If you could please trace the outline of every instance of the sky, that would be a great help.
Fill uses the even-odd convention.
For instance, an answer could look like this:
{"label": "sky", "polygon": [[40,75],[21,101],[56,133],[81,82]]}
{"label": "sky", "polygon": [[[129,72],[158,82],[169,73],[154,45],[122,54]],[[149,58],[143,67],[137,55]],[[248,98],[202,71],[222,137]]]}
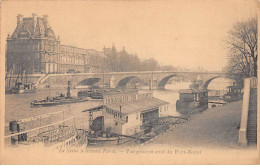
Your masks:
{"label": "sky", "polygon": [[257,14],[257,0],[169,0],[155,1],[151,0],[133,1],[56,1],[14,1],[11,0],[2,2],[1,7],[1,41],[4,45],[8,33],[12,34],[16,26],[16,18],[17,14],[21,14],[25,17],[31,17],[33,12],[40,16],[47,14],[49,17],[49,23],[56,35],[60,36],[61,43],[87,49],[94,49],[100,51],[105,47],[111,47],[113,43],[119,51],[124,46],[129,53],[136,53],[142,59],[148,59],[152,57],[158,61],[161,65],[168,65],[179,66],[189,68],[203,67],[209,71],[220,71],[226,64],[227,48],[225,41],[227,38],[227,33],[237,21],[249,18]]}

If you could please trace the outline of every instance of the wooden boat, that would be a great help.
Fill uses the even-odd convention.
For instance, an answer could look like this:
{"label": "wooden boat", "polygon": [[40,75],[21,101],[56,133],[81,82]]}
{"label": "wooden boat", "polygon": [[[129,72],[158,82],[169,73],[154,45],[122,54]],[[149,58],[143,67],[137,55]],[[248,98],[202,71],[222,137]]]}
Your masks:
{"label": "wooden boat", "polygon": [[98,136],[91,134],[93,135],[88,134],[86,140],[87,138],[88,145],[93,146],[108,146],[119,145],[120,143],[120,139],[122,142],[122,138],[118,136],[110,136],[110,137],[99,135]]}
{"label": "wooden boat", "polygon": [[71,97],[70,92],[70,81],[68,81],[68,85],[67,94],[66,98],[65,95],[61,94],[60,96],[49,98],[48,96],[46,99],[42,100],[35,100],[31,102],[31,105],[34,106],[49,106],[65,104],[71,103],[75,103],[88,101],[88,99],[83,97],[75,97],[77,98]]}
{"label": "wooden boat", "polygon": [[224,101],[228,102],[232,102],[237,101],[242,99],[243,95],[241,92],[242,88],[240,86],[234,85],[232,86],[228,86],[229,91],[223,96]]}
{"label": "wooden boat", "polygon": [[206,90],[200,90],[192,88],[193,89],[181,89],[179,92],[179,100],[176,101],[176,109],[179,113],[184,114],[188,114],[192,111],[199,109],[204,106],[208,105],[208,91]]}
{"label": "wooden boat", "polygon": [[103,99],[103,93],[101,92],[94,92],[96,93],[92,94],[91,98],[94,99]]}
{"label": "wooden boat", "polygon": [[97,89],[92,89],[88,90],[80,91],[78,93],[78,97],[89,97],[93,99],[103,99],[103,94],[101,90]]}
{"label": "wooden boat", "polygon": [[32,83],[26,83],[24,84],[20,82],[16,83],[14,87],[10,89],[6,89],[5,92],[7,94],[16,94],[31,93],[35,93],[36,91],[36,89]]}
{"label": "wooden boat", "polygon": [[42,115],[24,119],[17,121],[11,121],[9,125],[9,129],[11,134],[5,136],[6,145],[11,146],[21,147],[25,145],[28,146],[28,145],[33,146],[39,145],[45,147],[49,147],[53,149],[57,149],[58,150],[71,147],[80,147],[87,143],[86,132],[84,129],[76,129],[75,123],[71,125],[69,124],[63,125],[67,121],[71,121],[75,120],[75,116],[67,118],[57,122],[42,126],[34,128],[27,130],[22,130],[20,125],[28,122],[37,121],[41,119],[50,117],[54,115],[63,112],[61,111],[57,112]]}
{"label": "wooden boat", "polygon": [[90,88],[90,90],[79,91],[78,93],[78,97],[91,97],[93,93],[93,92]]}
{"label": "wooden boat", "polygon": [[88,141],[115,141],[121,138],[118,137],[101,137],[103,136],[97,137],[92,136],[94,137],[92,137],[88,135],[87,137]]}
{"label": "wooden boat", "polygon": [[48,106],[59,105],[63,104],[76,103],[88,101],[88,99],[84,98],[63,98],[59,99],[59,97],[54,97],[54,98],[50,100],[49,97],[47,100],[47,98],[43,100],[38,101],[36,100],[32,102],[31,103],[32,106]]}
{"label": "wooden boat", "polygon": [[[22,74],[19,72],[16,78],[14,83],[11,81],[16,77],[12,77],[12,70],[11,70],[9,78],[7,73],[6,76],[6,83],[5,94],[19,94],[30,93],[34,93],[36,92],[36,88],[32,82],[28,82],[27,78],[28,78],[27,74],[25,74],[25,69]],[[25,79],[27,80],[24,80],[24,74],[26,78]]]}
{"label": "wooden boat", "polygon": [[[59,130],[55,132],[55,134],[49,132],[43,133],[47,136],[43,136],[46,138],[42,141],[44,141],[46,147],[50,146],[52,148],[57,149],[68,148],[73,146],[75,147],[79,147],[83,145],[83,144],[87,142],[85,131],[83,130],[80,132],[77,131],[75,127],[72,126],[67,128],[62,131]],[[52,132],[54,131],[53,129]],[[42,134],[41,136],[43,137]],[[64,136],[65,135],[67,136]]]}

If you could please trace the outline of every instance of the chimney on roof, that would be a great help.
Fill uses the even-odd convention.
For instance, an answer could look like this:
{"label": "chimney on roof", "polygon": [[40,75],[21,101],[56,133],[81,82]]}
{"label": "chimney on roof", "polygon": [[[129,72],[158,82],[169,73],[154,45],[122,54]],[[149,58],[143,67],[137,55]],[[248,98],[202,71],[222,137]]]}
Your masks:
{"label": "chimney on roof", "polygon": [[43,15],[44,21],[46,23],[48,23],[48,15]]}
{"label": "chimney on roof", "polygon": [[33,18],[35,18],[37,15],[38,14],[32,13]]}
{"label": "chimney on roof", "polygon": [[34,13],[32,13],[33,19],[33,33],[35,33],[35,30],[37,22],[37,15]]}
{"label": "chimney on roof", "polygon": [[23,15],[19,14],[17,16],[17,26],[19,26],[23,24]]}

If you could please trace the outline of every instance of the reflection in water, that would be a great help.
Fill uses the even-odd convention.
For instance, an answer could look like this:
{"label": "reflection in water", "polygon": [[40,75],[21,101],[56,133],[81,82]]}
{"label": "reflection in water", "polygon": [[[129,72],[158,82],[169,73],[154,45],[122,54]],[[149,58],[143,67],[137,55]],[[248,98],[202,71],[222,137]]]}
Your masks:
{"label": "reflection in water", "polygon": [[178,90],[179,91],[181,89],[188,89],[190,84],[192,84],[189,82],[181,82],[177,83],[169,84],[165,86],[165,90],[154,90],[153,92],[153,96],[162,100],[166,101],[170,103],[169,106],[168,115],[173,116],[177,116],[181,115],[176,111],[176,101],[178,100],[179,96]]}
{"label": "reflection in water", "polygon": [[227,90],[227,86],[229,86],[233,85],[233,83],[234,81],[230,79],[228,79],[221,77],[223,78],[217,78],[213,80],[212,81],[209,85],[208,88],[208,90]]}

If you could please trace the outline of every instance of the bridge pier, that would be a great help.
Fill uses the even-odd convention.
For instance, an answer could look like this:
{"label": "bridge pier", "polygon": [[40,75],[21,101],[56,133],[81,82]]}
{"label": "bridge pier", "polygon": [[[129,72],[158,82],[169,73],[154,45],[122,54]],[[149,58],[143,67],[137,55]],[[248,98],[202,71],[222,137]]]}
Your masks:
{"label": "bridge pier", "polygon": [[109,83],[109,87],[112,88],[116,88],[117,87],[116,80],[114,76],[111,76]]}

